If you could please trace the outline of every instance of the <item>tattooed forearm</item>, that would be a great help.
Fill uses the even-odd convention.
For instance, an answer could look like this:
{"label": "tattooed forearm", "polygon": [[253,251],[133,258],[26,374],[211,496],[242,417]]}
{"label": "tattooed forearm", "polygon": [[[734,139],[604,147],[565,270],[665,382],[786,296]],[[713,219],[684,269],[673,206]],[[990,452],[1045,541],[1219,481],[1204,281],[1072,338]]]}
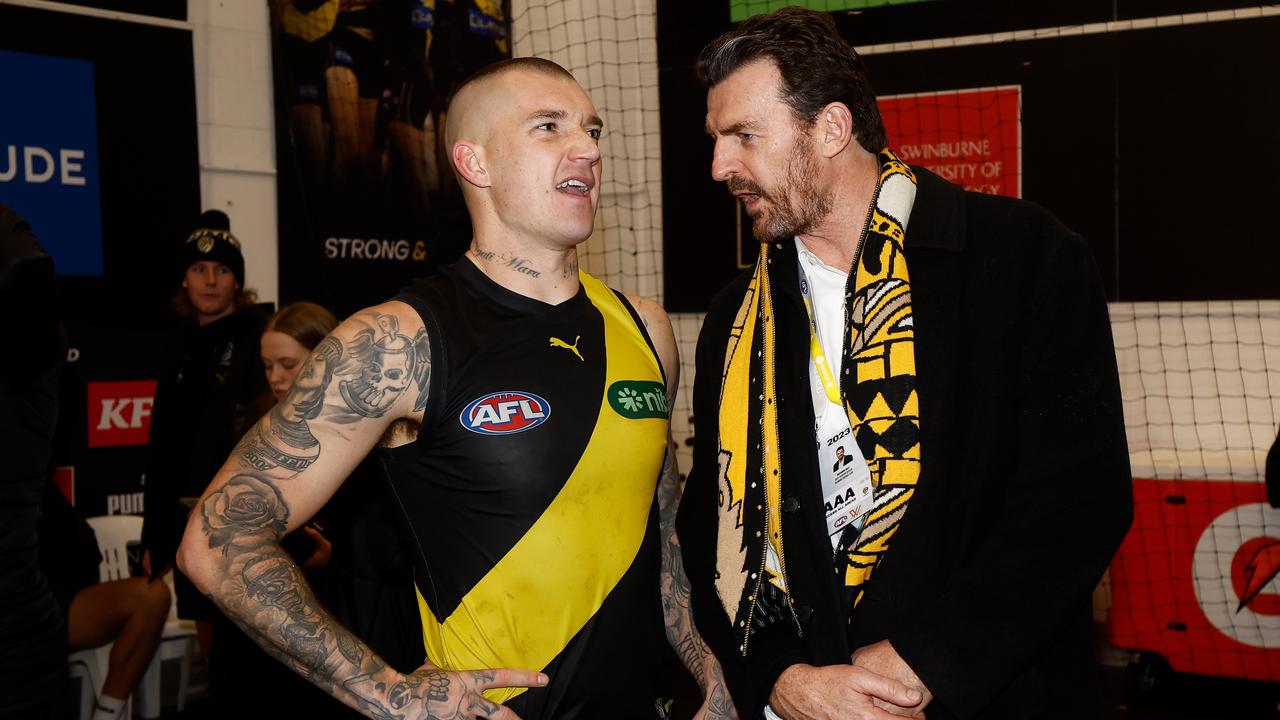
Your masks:
{"label": "tattooed forearm", "polygon": [[725,686],[721,668],[713,653],[697,631],[693,621],[690,600],[690,582],[685,572],[675,523],[680,491],[680,480],[676,464],[674,443],[669,441],[667,455],[658,489],[660,536],[662,540],[662,588],[664,615],[668,639],[676,653],[703,690],[708,718],[736,718],[736,711]]}
{"label": "tattooed forearm", "polygon": [[715,683],[707,692],[705,703],[708,718],[737,718],[736,708],[729,693],[722,680]]}
{"label": "tattooed forearm", "polygon": [[295,562],[277,544],[288,522],[289,510],[274,482],[264,475],[238,474],[205,498],[199,512],[209,549],[216,549],[220,580],[208,594],[232,620],[276,658],[357,710],[377,718],[400,718],[392,697],[413,697],[412,691],[400,687],[405,681],[322,608]]}
{"label": "tattooed forearm", "polygon": [[674,526],[675,514],[678,503],[678,477],[675,468],[674,448],[669,447],[658,490],[660,534],[663,543],[662,566],[662,582],[664,614],[669,642],[686,667],[705,691],[706,685],[704,658],[708,650],[698,634],[693,630],[689,599],[690,593]]}
{"label": "tattooed forearm", "polygon": [[345,635],[339,635],[337,638],[337,645],[338,649],[347,660],[353,664],[358,665],[362,662],[366,653],[364,649],[352,637]]}

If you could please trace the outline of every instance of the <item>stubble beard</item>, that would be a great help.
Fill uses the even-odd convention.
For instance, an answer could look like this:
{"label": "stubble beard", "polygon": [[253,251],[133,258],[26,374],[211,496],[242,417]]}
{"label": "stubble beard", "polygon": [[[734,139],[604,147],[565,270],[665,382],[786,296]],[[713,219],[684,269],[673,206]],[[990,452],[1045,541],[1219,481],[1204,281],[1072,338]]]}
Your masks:
{"label": "stubble beard", "polygon": [[753,233],[759,241],[764,242],[786,239],[808,233],[822,221],[831,210],[832,200],[831,192],[818,189],[818,164],[812,149],[805,145],[806,138],[802,136],[793,144],[791,156],[787,163],[784,182],[776,196],[764,196],[770,201],[771,209],[762,209],[753,220]]}

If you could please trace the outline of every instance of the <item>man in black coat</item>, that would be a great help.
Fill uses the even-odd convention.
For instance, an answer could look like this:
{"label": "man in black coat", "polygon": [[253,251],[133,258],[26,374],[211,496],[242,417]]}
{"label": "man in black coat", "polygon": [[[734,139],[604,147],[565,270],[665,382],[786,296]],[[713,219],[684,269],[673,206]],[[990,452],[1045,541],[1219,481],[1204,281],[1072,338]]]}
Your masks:
{"label": "man in black coat", "polygon": [[[905,167],[887,147],[884,129],[861,63],[825,14],[791,8],[751,19],[707,47],[699,60],[699,74],[709,89],[707,129],[716,142],[711,173],[743,201],[763,249],[756,269],[727,286],[712,303],[698,344],[694,410],[697,443],[678,523],[697,626],[719,659],[741,717],[798,718],[996,718],[1099,717],[1102,705],[1091,644],[1091,593],[1131,522],[1132,502],[1119,387],[1105,297],[1085,242],[1030,202],[966,192],[925,170]],[[864,462],[832,467],[836,445],[858,448]]]}
{"label": "man in black coat", "polygon": [[0,717],[50,718],[66,682],[66,629],[58,604],[38,564],[36,522],[47,475],[58,408],[57,395],[59,373],[66,348],[56,310],[57,300],[53,259],[43,251],[27,222],[0,203],[0,317],[4,317],[10,340],[0,358]]}

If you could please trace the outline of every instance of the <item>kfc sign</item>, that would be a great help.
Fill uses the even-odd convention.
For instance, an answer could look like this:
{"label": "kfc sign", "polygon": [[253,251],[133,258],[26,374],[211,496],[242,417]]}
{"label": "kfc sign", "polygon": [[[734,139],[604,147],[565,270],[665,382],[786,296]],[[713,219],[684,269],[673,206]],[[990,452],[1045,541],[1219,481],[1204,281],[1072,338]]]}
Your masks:
{"label": "kfc sign", "polygon": [[106,382],[92,382],[88,384],[88,447],[93,448],[136,445],[146,445],[149,438],[150,419],[157,382],[153,380]]}

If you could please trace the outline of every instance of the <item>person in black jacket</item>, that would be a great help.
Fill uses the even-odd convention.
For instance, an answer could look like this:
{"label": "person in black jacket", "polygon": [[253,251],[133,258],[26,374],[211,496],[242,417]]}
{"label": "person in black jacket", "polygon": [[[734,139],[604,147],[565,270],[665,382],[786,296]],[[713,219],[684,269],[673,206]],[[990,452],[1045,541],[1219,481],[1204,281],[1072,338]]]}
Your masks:
{"label": "person in black jacket", "polygon": [[0,627],[0,717],[50,717],[66,679],[66,629],[57,602],[38,566],[35,526],[47,473],[58,409],[57,394],[59,372],[65,347],[56,313],[56,289],[53,259],[43,251],[27,222],[5,205],[0,203],[0,317],[4,317],[10,341],[6,352],[0,353]]}
{"label": "person in black jacket", "polygon": [[[151,456],[145,482],[145,521],[142,540],[149,573],[158,578],[171,566],[189,514],[188,503],[198,496],[251,421],[251,406],[267,390],[259,359],[259,339],[271,306],[255,304],[256,294],[244,288],[245,264],[238,239],[230,232],[230,220],[221,211],[211,210],[202,214],[197,227],[182,246],[178,263],[182,273],[182,288],[175,294],[174,307],[184,320],[167,369],[158,383],[151,427]],[[202,650],[209,651],[214,608],[179,571],[175,571],[175,592],[179,616],[197,621]]]}
{"label": "person in black jacket", "polygon": [[[711,174],[744,203],[762,248],[759,263],[715,297],[701,333],[696,358],[694,463],[678,518],[696,625],[719,659],[741,717],[826,718],[994,718],[1099,717],[1102,705],[1090,640],[1092,592],[1132,520],[1132,499],[1118,379],[1104,292],[1085,243],[1041,208],[1023,201],[966,192],[922,168],[909,168],[890,150],[864,67],[826,14],[791,8],[748,20],[704,49],[697,67],[708,92],[707,128],[716,142]],[[864,462],[833,469],[833,449],[851,437]]]}

